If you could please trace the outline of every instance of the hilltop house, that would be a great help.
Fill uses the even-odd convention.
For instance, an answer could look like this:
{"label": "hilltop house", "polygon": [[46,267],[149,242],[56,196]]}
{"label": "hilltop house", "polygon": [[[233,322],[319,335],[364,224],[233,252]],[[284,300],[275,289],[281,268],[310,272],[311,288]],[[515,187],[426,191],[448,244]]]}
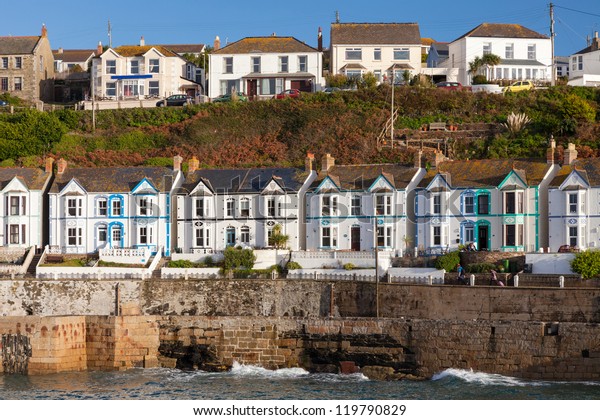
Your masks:
{"label": "hilltop house", "polygon": [[40,36],[8,36],[0,37],[0,93],[7,92],[14,96],[31,101],[53,101],[54,60],[47,34],[47,29],[43,25]]}
{"label": "hilltop house", "polygon": [[481,69],[488,80],[503,80],[507,81],[522,80],[532,80],[536,82],[546,82],[550,80],[552,60],[551,43],[550,38],[517,24],[483,23],[450,43],[448,65],[452,68],[459,68],[458,81],[464,85],[470,85],[473,77],[469,72],[469,63],[473,61],[476,56],[481,57],[486,54],[494,54],[501,58],[500,64],[493,68]]}
{"label": "hilltop house", "polygon": [[85,99],[90,93],[90,75],[89,71],[92,61],[96,54],[96,50],[92,49],[70,50],[59,49],[53,50],[55,75],[55,101],[60,102],[79,101]]}
{"label": "hilltop house", "polygon": [[569,60],[571,65],[568,84],[575,86],[600,86],[600,39],[598,36],[598,32],[595,32],[594,38],[589,46],[571,55]]}
{"label": "hilltop house", "polygon": [[210,254],[224,249],[229,246],[243,246],[257,248],[271,247],[269,239],[276,225],[281,226],[281,233],[288,236],[287,246],[292,250],[303,249],[305,232],[303,199],[306,190],[316,175],[309,167],[305,170],[293,168],[217,169],[198,169],[198,160],[194,158],[189,161],[188,172],[184,183],[175,193],[175,212],[176,224],[173,232],[177,249],[184,253]]}
{"label": "hilltop house", "polygon": [[323,84],[322,77],[322,52],[292,37],[279,37],[274,35],[267,37],[247,37],[227,45],[221,48],[219,38],[215,38],[214,49],[210,56],[209,77],[209,97],[214,98],[223,94],[230,94],[233,90],[244,93],[251,98],[270,97],[289,89],[296,89],[306,92],[312,92],[321,90]]}
{"label": "hilltop house", "polygon": [[174,157],[174,169],[163,167],[117,167],[95,168],[68,168],[66,160],[60,159],[57,163],[57,173],[49,191],[49,243],[53,252],[58,253],[83,254],[96,252],[104,248],[146,248],[154,254],[162,248],[166,256],[170,255],[172,245],[171,232],[171,193],[182,183],[181,157]]}
{"label": "hilltop house", "polygon": [[389,82],[394,74],[394,81],[401,81],[404,72],[408,71],[413,75],[419,73],[422,65],[421,61],[422,43],[418,23],[334,23],[331,25],[330,50],[331,57],[330,62],[331,74],[343,74],[350,77],[359,77],[368,72],[373,73],[379,82]]}
{"label": "hilltop house", "polygon": [[152,46],[147,46],[142,38],[139,46],[125,46],[110,48],[103,52],[101,43],[98,46],[96,55],[92,63],[92,78],[94,95],[98,98],[119,99],[138,99],[148,97],[165,97],[176,94],[186,93],[193,97],[203,92],[202,81],[197,80],[197,67],[166,47],[158,45]]}
{"label": "hilltop house", "polygon": [[510,159],[497,159],[462,161],[443,161],[439,153],[435,163],[418,186],[415,205],[416,219],[418,225],[415,246],[427,253],[440,252],[457,249],[459,245],[475,243],[478,250],[535,252],[541,247],[546,247],[548,234],[547,208],[548,186],[559,166],[551,160],[541,161]]}
{"label": "hilltop house", "polygon": [[2,220],[0,224],[0,244],[5,247],[26,247],[35,246],[41,248],[45,242],[44,233],[47,222],[44,206],[44,198],[51,181],[53,166],[53,158],[47,158],[45,170],[34,168],[0,168],[0,183],[1,187],[0,196],[0,214]]}
{"label": "hilltop house", "polygon": [[600,189],[600,159],[596,158],[578,159],[574,144],[569,144],[564,153],[563,166],[550,184],[548,196],[549,206],[549,246],[551,252],[557,252],[561,246],[566,245],[580,249],[595,248],[600,247],[600,221],[598,217],[600,210],[600,204],[597,199]]}
{"label": "hilltop house", "polygon": [[348,250],[361,251],[374,249],[375,237],[377,237],[377,248],[388,251],[405,249],[414,235],[413,212],[413,190],[425,174],[425,170],[420,167],[420,162],[415,166],[395,164],[335,165],[335,160],[328,154],[322,158],[321,171],[307,192],[307,213],[306,217],[307,233],[307,250]]}

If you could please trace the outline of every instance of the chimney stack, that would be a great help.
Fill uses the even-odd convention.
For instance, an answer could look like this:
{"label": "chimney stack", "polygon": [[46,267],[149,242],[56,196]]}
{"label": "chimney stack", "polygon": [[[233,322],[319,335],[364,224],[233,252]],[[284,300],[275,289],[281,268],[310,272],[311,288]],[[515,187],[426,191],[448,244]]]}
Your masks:
{"label": "chimney stack", "polygon": [[306,156],[305,163],[305,171],[310,173],[313,169],[314,163],[314,154],[309,152],[308,152]]}
{"label": "chimney stack", "polygon": [[549,164],[553,164],[555,163],[556,145],[553,135],[550,136],[549,145],[546,155],[547,157],[547,163]]}
{"label": "chimney stack", "polygon": [[577,158],[577,152],[573,143],[568,143],[568,147],[564,152],[564,159],[563,161],[564,165],[571,165]]}
{"label": "chimney stack", "polygon": [[45,161],[45,173],[50,174],[48,173],[52,173],[54,160],[52,157],[48,157]]}
{"label": "chimney stack", "polygon": [[63,48],[61,47],[59,47],[58,50],[58,54],[63,54],[64,52]]}
{"label": "chimney stack", "polygon": [[213,50],[214,51],[216,51],[220,49],[221,43],[220,45],[220,40],[219,36],[216,36],[214,41]]}
{"label": "chimney stack", "polygon": [[318,29],[318,51],[321,52],[323,51],[323,47],[322,30],[320,26]]}
{"label": "chimney stack", "polygon": [[189,160],[188,165],[188,174],[190,174],[198,170],[199,164],[199,160],[194,156]]}
{"label": "chimney stack", "polygon": [[173,170],[176,171],[181,171],[181,167],[183,160],[183,159],[180,155],[176,155],[173,159]]}
{"label": "chimney stack", "polygon": [[335,160],[328,152],[322,159],[321,170],[326,173],[335,165]]}
{"label": "chimney stack", "polygon": [[47,38],[47,29],[45,25],[46,24],[42,24],[41,35],[42,38]]}
{"label": "chimney stack", "polygon": [[592,51],[596,51],[600,50],[600,40],[598,36],[598,32],[597,31],[594,33],[594,37],[592,43]]}
{"label": "chimney stack", "polygon": [[60,175],[64,173],[67,168],[67,161],[64,159],[62,158],[57,161],[57,173]]}
{"label": "chimney stack", "polygon": [[141,46],[145,46],[145,41],[144,36],[141,36],[139,45]]}
{"label": "chimney stack", "polygon": [[434,161],[432,165],[432,166],[437,168],[445,159],[446,161],[446,159],[443,152],[436,150],[434,156]]}
{"label": "chimney stack", "polygon": [[103,53],[103,48],[101,40],[100,42],[99,40],[96,51],[96,55],[99,56]]}

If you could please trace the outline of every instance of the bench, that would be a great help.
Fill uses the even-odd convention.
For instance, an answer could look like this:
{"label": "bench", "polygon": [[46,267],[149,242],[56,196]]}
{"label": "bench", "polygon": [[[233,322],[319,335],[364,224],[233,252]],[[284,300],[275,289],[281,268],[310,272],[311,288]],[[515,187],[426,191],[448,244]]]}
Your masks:
{"label": "bench", "polygon": [[51,255],[46,255],[46,263],[60,263],[64,262],[64,256],[62,255],[55,255],[49,254]]}
{"label": "bench", "polygon": [[431,122],[433,123],[429,123],[429,130],[432,131],[446,131],[446,123],[444,122]]}

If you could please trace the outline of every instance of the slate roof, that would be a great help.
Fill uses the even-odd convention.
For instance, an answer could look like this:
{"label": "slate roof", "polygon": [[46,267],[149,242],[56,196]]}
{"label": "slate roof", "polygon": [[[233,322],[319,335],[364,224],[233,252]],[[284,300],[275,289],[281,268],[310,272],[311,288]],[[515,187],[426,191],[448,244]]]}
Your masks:
{"label": "slate roof", "polygon": [[448,56],[449,52],[449,43],[443,42],[436,42],[431,45],[432,49],[433,48],[437,51],[438,55],[443,56],[443,55]]}
{"label": "slate roof", "polygon": [[42,190],[50,174],[45,173],[42,169],[36,168],[0,168],[0,189],[4,189],[13,178],[18,177],[27,186],[29,190]]}
{"label": "slate roof", "polygon": [[96,49],[79,49],[81,50],[74,49],[76,50],[65,50],[61,53],[59,53],[59,50],[53,50],[54,60],[61,60],[64,62],[83,62],[87,61],[91,57],[96,54]]}
{"label": "slate roof", "polygon": [[412,166],[397,164],[363,164],[361,165],[335,165],[329,170],[327,174],[321,172],[308,190],[315,190],[322,183],[327,175],[343,190],[368,190],[380,176],[384,175],[394,188],[398,190],[405,189],[419,169]]}
{"label": "slate roof", "polygon": [[499,186],[509,173],[514,169],[528,186],[534,186],[539,184],[552,166],[545,161],[537,161],[517,159],[485,159],[483,160],[457,161],[445,161],[439,164],[437,168],[430,169],[420,183],[418,188],[426,188],[438,173],[449,175],[446,179],[449,184],[452,188],[487,188]]}
{"label": "slate roof", "polygon": [[467,37],[483,37],[487,38],[491,37],[506,38],[524,38],[531,39],[529,38],[542,39],[549,39],[549,37],[517,24],[486,23],[483,23],[455,40],[461,39]]}
{"label": "slate roof", "polygon": [[501,65],[525,66],[541,66],[545,67],[546,66],[542,63],[536,60],[522,59],[501,59],[500,62]]}
{"label": "slate roof", "polygon": [[201,169],[187,175],[182,187],[176,192],[181,194],[190,192],[194,190],[201,180],[216,193],[222,192],[235,193],[260,193],[269,183],[273,179],[279,184],[284,191],[293,192],[299,191],[303,184],[307,175],[303,170],[295,168],[254,168],[250,169]]}
{"label": "slate roof", "polygon": [[213,51],[212,54],[239,54],[262,53],[288,53],[317,52],[317,50],[293,37],[285,37],[269,36],[267,37],[247,37],[227,45],[216,51]]}
{"label": "slate roof", "polygon": [[150,49],[154,48],[162,54],[167,57],[175,57],[179,55],[166,48],[162,46],[158,45],[148,45],[146,46],[120,46],[113,49],[117,53],[122,56],[129,57],[141,56],[148,52]]}
{"label": "slate roof", "polygon": [[0,55],[32,54],[33,54],[35,48],[41,38],[40,36],[10,36],[6,37],[0,37]]}
{"label": "slate roof", "polygon": [[103,168],[67,168],[63,174],[57,174],[50,188],[50,193],[59,193],[72,179],[76,179],[79,184],[88,192],[93,193],[99,193],[103,192],[110,193],[114,192],[127,193],[137,186],[145,177],[161,192],[167,192],[171,190],[174,173],[171,168],[161,167],[105,167]]}
{"label": "slate roof", "polygon": [[417,23],[333,23],[331,26],[331,45],[416,45],[421,46],[421,39],[419,27]]}
{"label": "slate roof", "polygon": [[575,168],[592,187],[600,187],[600,158],[588,158],[584,159],[575,160],[571,165],[563,165],[560,170],[551,182],[549,187],[559,187],[571,173]]}

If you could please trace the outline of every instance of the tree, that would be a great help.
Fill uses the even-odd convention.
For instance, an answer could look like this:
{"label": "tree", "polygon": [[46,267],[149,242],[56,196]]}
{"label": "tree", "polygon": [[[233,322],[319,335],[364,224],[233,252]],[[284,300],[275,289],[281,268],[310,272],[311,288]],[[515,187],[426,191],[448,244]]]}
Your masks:
{"label": "tree", "polygon": [[269,239],[269,245],[275,247],[276,249],[280,249],[285,247],[290,236],[282,233],[282,228],[281,224],[276,224],[273,228],[271,235]]}
{"label": "tree", "polygon": [[479,71],[483,64],[483,63],[482,59],[478,56],[474,56],[476,57],[472,60],[474,61],[469,62],[469,68],[468,73],[472,75],[473,76],[477,75]]}
{"label": "tree", "polygon": [[[482,58],[481,59],[481,64],[486,67],[486,73],[489,73],[489,70],[492,69],[492,73],[494,67],[500,64],[501,60],[501,59],[498,55],[492,54],[484,54]],[[487,79],[491,79],[494,77],[488,77],[488,74],[486,74]]]}

